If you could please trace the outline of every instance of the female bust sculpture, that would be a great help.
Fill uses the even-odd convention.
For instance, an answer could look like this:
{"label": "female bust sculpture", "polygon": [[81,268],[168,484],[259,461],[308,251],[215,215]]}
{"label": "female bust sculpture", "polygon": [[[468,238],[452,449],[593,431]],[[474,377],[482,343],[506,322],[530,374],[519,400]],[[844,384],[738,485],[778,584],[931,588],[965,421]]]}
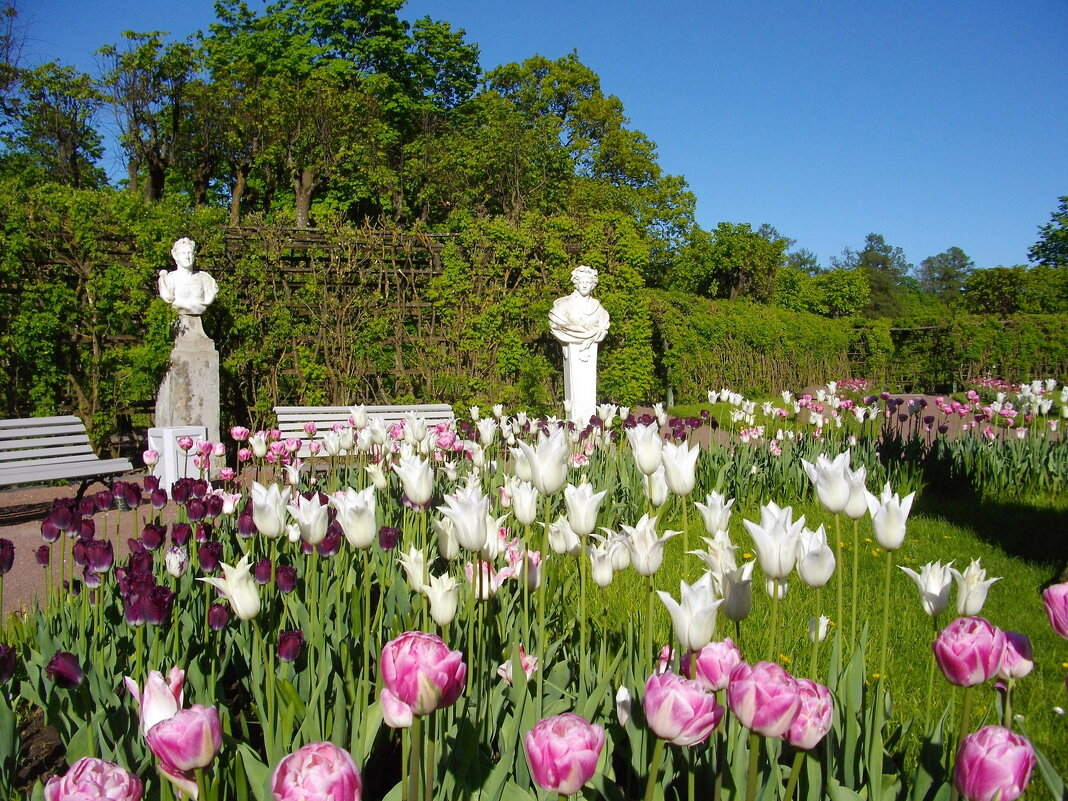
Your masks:
{"label": "female bust sculpture", "polygon": [[162,299],[174,307],[180,314],[198,316],[202,314],[215,298],[218,288],[215,279],[206,272],[193,270],[195,255],[196,243],[188,238],[181,238],[174,243],[171,252],[177,266],[176,271],[159,270],[158,288]]}
{"label": "female bust sculpture", "polygon": [[584,362],[596,358],[596,344],[604,340],[610,325],[610,316],[599,301],[590,295],[598,282],[598,272],[587,265],[581,265],[571,272],[574,290],[570,295],[557,299],[549,313],[550,328],[555,338],[564,345],[565,358],[573,356]]}

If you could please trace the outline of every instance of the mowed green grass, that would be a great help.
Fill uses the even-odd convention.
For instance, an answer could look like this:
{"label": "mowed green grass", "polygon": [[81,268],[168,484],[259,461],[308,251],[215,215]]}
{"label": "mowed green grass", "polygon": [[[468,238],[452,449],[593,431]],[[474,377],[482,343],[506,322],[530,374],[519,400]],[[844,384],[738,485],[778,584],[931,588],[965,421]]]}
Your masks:
{"label": "mowed green grass", "polygon": [[[1034,650],[1034,671],[1017,684],[1013,711],[1021,725],[1062,775],[1068,774],[1068,717],[1058,709],[1068,708],[1068,643],[1050,629],[1040,591],[1058,578],[1068,561],[1068,497],[1005,505],[983,504],[963,493],[959,498],[921,497],[915,502],[903,546],[894,552],[890,584],[887,673],[894,704],[894,722],[913,721],[912,736],[919,737],[924,726],[934,627],[921,605],[917,587],[899,566],[916,570],[929,561],[950,562],[962,572],[972,559],[980,559],[989,577],[1001,577],[991,588],[981,615],[999,627],[1028,635]],[[835,621],[847,649],[851,639],[853,561],[858,567],[856,610],[858,634],[866,628],[868,677],[871,681],[878,669],[887,556],[875,541],[867,516],[858,522],[858,548],[853,545],[853,523],[843,516],[840,527],[843,559],[830,583],[821,590],[818,610],[816,591],[804,585],[794,572],[783,605],[778,659],[798,676],[809,676],[812,647],[808,637],[808,618],[819,613],[836,618],[836,580],[844,579],[845,621]],[[593,625],[610,637],[633,624],[636,628],[647,607],[647,580],[627,569],[604,590],[590,584],[587,611]],[[753,575],[753,612],[740,626],[736,639],[748,661],[767,659],[771,643],[772,603],[764,588],[765,577],[757,566]],[[664,564],[653,585],[678,597],[680,577],[695,581],[705,568],[696,556],[685,556],[682,535],[668,542]],[[759,520],[759,509],[736,510],[730,524],[739,564],[756,556],[741,519]],[[991,682],[976,691],[971,728],[996,721],[996,693]],[[932,706],[936,717],[949,705],[959,711],[962,689],[949,685],[936,671]],[[817,505],[795,506],[795,515],[804,514],[811,528],[824,524],[833,547],[834,518]],[[658,598],[654,605],[657,647],[672,640],[670,619]],[[701,518],[692,508],[689,517],[691,551],[703,547]],[[817,678],[825,680],[833,632],[821,648]],[[661,530],[681,528],[681,518],[670,500]],[[938,619],[939,628],[957,617],[955,583],[947,610]],[[720,617],[715,638],[736,636],[735,624]]]}

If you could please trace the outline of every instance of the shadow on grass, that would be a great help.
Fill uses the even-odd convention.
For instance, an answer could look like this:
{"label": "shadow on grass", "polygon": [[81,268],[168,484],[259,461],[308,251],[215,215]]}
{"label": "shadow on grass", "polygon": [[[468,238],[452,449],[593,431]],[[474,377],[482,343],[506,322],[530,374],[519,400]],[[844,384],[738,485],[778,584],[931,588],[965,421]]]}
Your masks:
{"label": "shadow on grass", "polygon": [[996,501],[984,500],[966,490],[954,495],[938,492],[924,493],[917,501],[917,511],[932,517],[940,517],[953,524],[974,530],[979,538],[1002,549],[1009,555],[1027,561],[1051,566],[1051,573],[1048,584],[1068,580],[1068,498],[1009,501]]}

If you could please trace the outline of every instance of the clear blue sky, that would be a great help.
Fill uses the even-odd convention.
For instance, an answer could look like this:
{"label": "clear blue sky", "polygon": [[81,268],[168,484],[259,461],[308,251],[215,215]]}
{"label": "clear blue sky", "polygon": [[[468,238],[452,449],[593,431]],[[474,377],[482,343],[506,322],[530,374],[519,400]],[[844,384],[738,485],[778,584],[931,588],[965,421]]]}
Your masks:
{"label": "clear blue sky", "polygon": [[[632,125],[655,141],[664,170],[685,176],[698,199],[698,221],[708,229],[722,221],[770,224],[827,263],[845,247],[859,248],[868,232],[881,233],[914,263],[954,245],[963,248],[980,267],[1026,263],[1026,252],[1068,188],[1068,1],[1056,0],[945,2],[884,2],[797,0],[729,2],[597,0],[410,0],[403,13],[411,20],[425,15],[449,21],[481,46],[483,69],[538,54],[554,59],[573,51],[601,77],[603,91],[620,97]],[[209,25],[214,17],[211,0],[16,0],[29,37],[24,57],[30,64],[55,58],[95,74],[94,49],[119,40],[122,30],[166,30],[177,39]],[[114,176],[125,172],[111,154],[106,166]]]}

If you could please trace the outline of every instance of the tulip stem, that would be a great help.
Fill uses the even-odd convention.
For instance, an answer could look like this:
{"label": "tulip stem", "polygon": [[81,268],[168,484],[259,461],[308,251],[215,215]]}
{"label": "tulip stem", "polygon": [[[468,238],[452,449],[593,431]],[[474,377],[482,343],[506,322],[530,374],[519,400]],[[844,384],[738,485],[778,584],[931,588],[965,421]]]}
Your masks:
{"label": "tulip stem", "polygon": [[585,671],[587,648],[586,603],[586,578],[588,557],[587,552],[586,538],[585,534],[582,538],[582,547],[578,556],[579,578],[579,595],[580,617],[579,624],[580,642],[579,665],[579,688],[580,694],[585,694]]}
{"label": "tulip stem", "polygon": [[1012,704],[1015,680],[1014,678],[1009,678],[1006,682],[1006,687],[1004,695],[1003,727],[1011,730],[1012,726]]}
{"label": "tulip stem", "polygon": [[755,732],[751,732],[749,738],[749,761],[747,774],[746,795],[746,801],[754,801],[757,789],[757,772],[759,760],[759,755],[762,741],[760,735]]}
{"label": "tulip stem", "polygon": [[[653,628],[654,602],[655,592],[653,586],[653,576],[647,576],[647,610],[645,623],[644,649],[643,660],[648,659],[653,652]],[[655,670],[657,662],[655,655],[653,658],[653,665]]]}
{"label": "tulip stem", "polygon": [[[968,731],[972,702],[972,694],[973,687],[964,687],[961,715],[959,723],[957,739],[953,746],[953,752],[956,753]],[[950,801],[957,801],[959,794],[955,781],[953,782],[950,797]]]}
{"label": "tulip stem", "polygon": [[796,753],[793,762],[784,797],[784,801],[792,801],[794,796],[802,764],[805,756],[807,752],[799,749]]}
{"label": "tulip stem", "polygon": [[820,635],[820,618],[822,614],[820,600],[821,588],[817,587],[815,590],[816,623],[812,639],[812,648],[810,664],[810,677],[815,681],[818,677],[818,653],[821,640]]}
{"label": "tulip stem", "polygon": [[[925,706],[925,728],[929,733],[931,730],[931,707],[935,674],[936,660],[932,651],[929,663],[927,694]],[[938,631],[938,627],[937,616],[931,618],[934,632],[934,636],[937,637]]]}
{"label": "tulip stem", "polygon": [[857,613],[859,581],[859,535],[858,530],[859,522],[856,518],[852,520],[853,538],[853,553],[854,555],[852,567],[852,591],[850,617],[851,617],[850,629],[851,633],[851,642],[855,644],[857,633]]}
{"label": "tulip stem", "polygon": [[664,739],[656,738],[647,779],[644,801],[652,801],[659,775],[660,765],[662,760],[665,744]]}
{"label": "tulip stem", "polygon": [[892,569],[892,551],[887,550],[886,558],[886,567],[884,585],[884,597],[881,646],[879,674],[881,678],[886,676],[886,665],[887,643],[889,616],[890,592]]}
{"label": "tulip stem", "polygon": [[[835,538],[836,562],[838,573],[836,580],[837,608],[837,617],[834,624],[839,627],[839,631],[844,631],[844,587],[845,573],[844,564],[842,560],[842,545],[840,531],[840,516],[837,512],[835,515]],[[858,558],[855,552],[853,555],[854,562]],[[851,642],[851,648],[854,643]]]}
{"label": "tulip stem", "polygon": [[422,717],[418,715],[414,717],[411,729],[411,756],[409,764],[410,769],[409,776],[410,783],[408,797],[410,801],[415,801],[421,797],[423,788],[422,772],[423,768],[422,762],[423,740],[423,722]]}

